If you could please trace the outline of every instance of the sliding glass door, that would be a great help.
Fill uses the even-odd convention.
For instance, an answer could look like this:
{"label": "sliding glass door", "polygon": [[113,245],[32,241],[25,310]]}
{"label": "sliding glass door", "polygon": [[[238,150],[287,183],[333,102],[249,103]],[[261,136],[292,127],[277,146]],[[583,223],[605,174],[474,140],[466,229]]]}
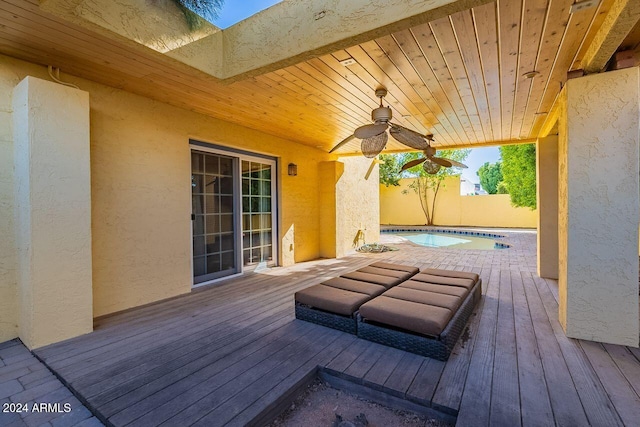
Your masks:
{"label": "sliding glass door", "polygon": [[273,210],[272,187],[273,165],[257,161],[242,160],[242,214],[243,252],[243,265],[247,266],[263,263],[269,266],[273,261]]}
{"label": "sliding glass door", "polygon": [[237,272],[235,212],[234,189],[237,173],[237,169],[233,158],[214,154],[194,151],[192,155],[192,208],[193,242],[193,267],[194,283],[199,283],[223,277]]}
{"label": "sliding glass door", "polygon": [[193,261],[193,284],[197,285],[258,267],[274,265],[277,258],[276,229],[276,205],[275,160],[232,151],[192,146],[191,161]]}

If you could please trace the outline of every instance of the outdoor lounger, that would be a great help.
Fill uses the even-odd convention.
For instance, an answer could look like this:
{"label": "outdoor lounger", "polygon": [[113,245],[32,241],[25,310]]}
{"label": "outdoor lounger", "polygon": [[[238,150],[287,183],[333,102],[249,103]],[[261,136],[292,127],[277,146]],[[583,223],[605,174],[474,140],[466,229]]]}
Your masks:
{"label": "outdoor lounger", "polygon": [[403,282],[418,273],[418,268],[381,262],[377,262],[353,272],[334,278],[295,293],[295,308],[296,318],[351,333],[356,335],[357,329],[356,313],[362,304],[380,295],[387,290]]}
{"label": "outdoor lounger", "polygon": [[477,274],[447,270],[427,269],[395,287],[386,291],[379,296],[361,305],[358,316],[357,334],[361,338],[440,360],[447,360],[475,306],[481,296],[481,280]]}

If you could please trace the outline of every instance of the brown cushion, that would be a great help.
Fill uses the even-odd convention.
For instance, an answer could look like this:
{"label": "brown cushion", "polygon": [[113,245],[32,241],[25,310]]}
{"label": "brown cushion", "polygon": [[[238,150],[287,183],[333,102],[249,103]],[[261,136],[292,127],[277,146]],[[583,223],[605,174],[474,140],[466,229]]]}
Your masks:
{"label": "brown cushion", "polygon": [[425,269],[420,272],[422,273],[429,274],[439,276],[457,278],[469,279],[475,282],[479,279],[478,274],[469,272],[457,271],[452,270],[434,269]]}
{"label": "brown cushion", "polygon": [[397,270],[393,270],[375,267],[368,266],[357,270],[357,271],[366,273],[375,274],[392,277],[404,280],[410,278],[413,274],[411,273]]}
{"label": "brown cushion", "polygon": [[438,336],[445,328],[452,316],[452,312],[445,308],[422,304],[395,298],[390,298],[383,295],[376,298],[364,304],[360,308],[360,313],[365,319],[384,324],[400,328],[425,335]]}
{"label": "brown cushion", "polygon": [[412,280],[421,282],[437,284],[453,286],[463,287],[468,290],[472,288],[475,282],[473,280],[464,278],[457,278],[442,276],[438,276],[430,274],[420,273],[412,277]]}
{"label": "brown cushion", "polygon": [[320,284],[321,285],[315,285],[295,293],[295,301],[304,304],[330,312],[347,316],[351,316],[362,304],[370,299],[369,295],[336,288]]}
{"label": "brown cushion", "polygon": [[397,278],[375,274],[374,274],[355,271],[350,273],[344,274],[340,277],[361,281],[368,282],[381,285],[388,289],[402,282],[403,280]]}
{"label": "brown cushion", "polygon": [[377,296],[383,293],[387,289],[383,286],[367,282],[358,281],[346,278],[338,277],[337,278],[333,278],[322,283],[324,285],[336,288],[369,295],[371,297]]}
{"label": "brown cushion", "polygon": [[457,310],[462,301],[460,297],[445,294],[407,288],[395,287],[383,293],[383,296],[424,304],[446,308],[453,312]]}
{"label": "brown cushion", "polygon": [[386,269],[402,271],[414,274],[418,273],[419,269],[416,267],[398,264],[382,262],[376,262],[369,265],[372,267],[382,268]]}
{"label": "brown cushion", "polygon": [[464,287],[452,286],[440,284],[436,284],[416,281],[412,280],[408,280],[397,286],[400,287],[419,290],[456,296],[462,298],[463,298],[469,293],[468,289]]}

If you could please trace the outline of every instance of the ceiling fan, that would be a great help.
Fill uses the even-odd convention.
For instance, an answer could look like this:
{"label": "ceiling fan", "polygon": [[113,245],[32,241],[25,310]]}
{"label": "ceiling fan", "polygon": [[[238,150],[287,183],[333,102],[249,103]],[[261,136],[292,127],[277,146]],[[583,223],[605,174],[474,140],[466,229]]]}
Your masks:
{"label": "ceiling fan", "polygon": [[343,140],[330,150],[330,153],[343,146],[355,138],[361,139],[361,150],[365,157],[370,158],[376,157],[385,147],[390,134],[397,141],[411,148],[418,150],[425,150],[430,148],[429,141],[433,140],[433,134],[424,135],[394,123],[389,122],[392,118],[392,112],[391,108],[383,106],[383,99],[387,94],[386,88],[380,87],[375,91],[376,97],[380,98],[380,106],[372,111],[371,117],[374,123],[365,125],[356,129],[353,134]]}
{"label": "ceiling fan", "polygon": [[424,157],[413,160],[408,162],[401,167],[401,172],[423,163],[423,169],[430,174],[436,174],[443,167],[450,167],[467,168],[467,166],[454,160],[445,158],[435,157],[436,149],[430,146],[423,150]]}

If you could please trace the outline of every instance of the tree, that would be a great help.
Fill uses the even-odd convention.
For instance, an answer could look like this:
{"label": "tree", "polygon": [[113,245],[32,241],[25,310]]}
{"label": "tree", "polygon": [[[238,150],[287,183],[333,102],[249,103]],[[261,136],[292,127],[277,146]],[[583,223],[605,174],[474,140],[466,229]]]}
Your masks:
{"label": "tree", "polygon": [[536,149],[534,144],[523,144],[521,145],[511,145],[501,146],[500,149],[502,160],[502,172],[505,184],[510,196],[512,205],[519,207],[528,207],[532,209],[536,209]]}
{"label": "tree", "polygon": [[204,25],[205,20],[211,22],[218,18],[223,5],[224,5],[224,0],[173,0],[183,13],[189,27],[193,31],[199,29]]}
{"label": "tree", "polygon": [[477,173],[480,179],[480,183],[483,189],[489,194],[496,194],[498,190],[499,183],[503,180],[503,176],[501,170],[501,164],[498,160],[498,162],[492,163],[487,162],[480,167]]}
{"label": "tree", "polygon": [[382,162],[379,167],[380,183],[388,187],[390,186],[400,186],[399,181],[401,177],[398,171],[399,171],[402,165],[398,163],[398,155],[381,154],[379,158]]}
{"label": "tree", "polygon": [[[459,171],[455,168],[440,168],[436,174],[428,174],[424,169],[422,164],[413,167],[404,172],[400,172],[401,166],[410,161],[424,156],[422,152],[411,152],[405,153],[380,156],[383,161],[381,165],[380,182],[386,185],[400,185],[397,183],[402,177],[414,178],[413,182],[408,186],[420,197],[421,206],[426,219],[427,225],[433,225],[437,196],[440,189],[444,187],[444,179],[451,176],[459,176]],[[463,163],[471,151],[468,149],[465,150],[441,150],[436,153],[436,157],[449,158]],[[396,160],[385,160],[386,156],[393,156]],[[395,168],[384,166],[387,162],[391,166],[395,163]],[[404,190],[403,193],[407,194],[409,190]]]}

